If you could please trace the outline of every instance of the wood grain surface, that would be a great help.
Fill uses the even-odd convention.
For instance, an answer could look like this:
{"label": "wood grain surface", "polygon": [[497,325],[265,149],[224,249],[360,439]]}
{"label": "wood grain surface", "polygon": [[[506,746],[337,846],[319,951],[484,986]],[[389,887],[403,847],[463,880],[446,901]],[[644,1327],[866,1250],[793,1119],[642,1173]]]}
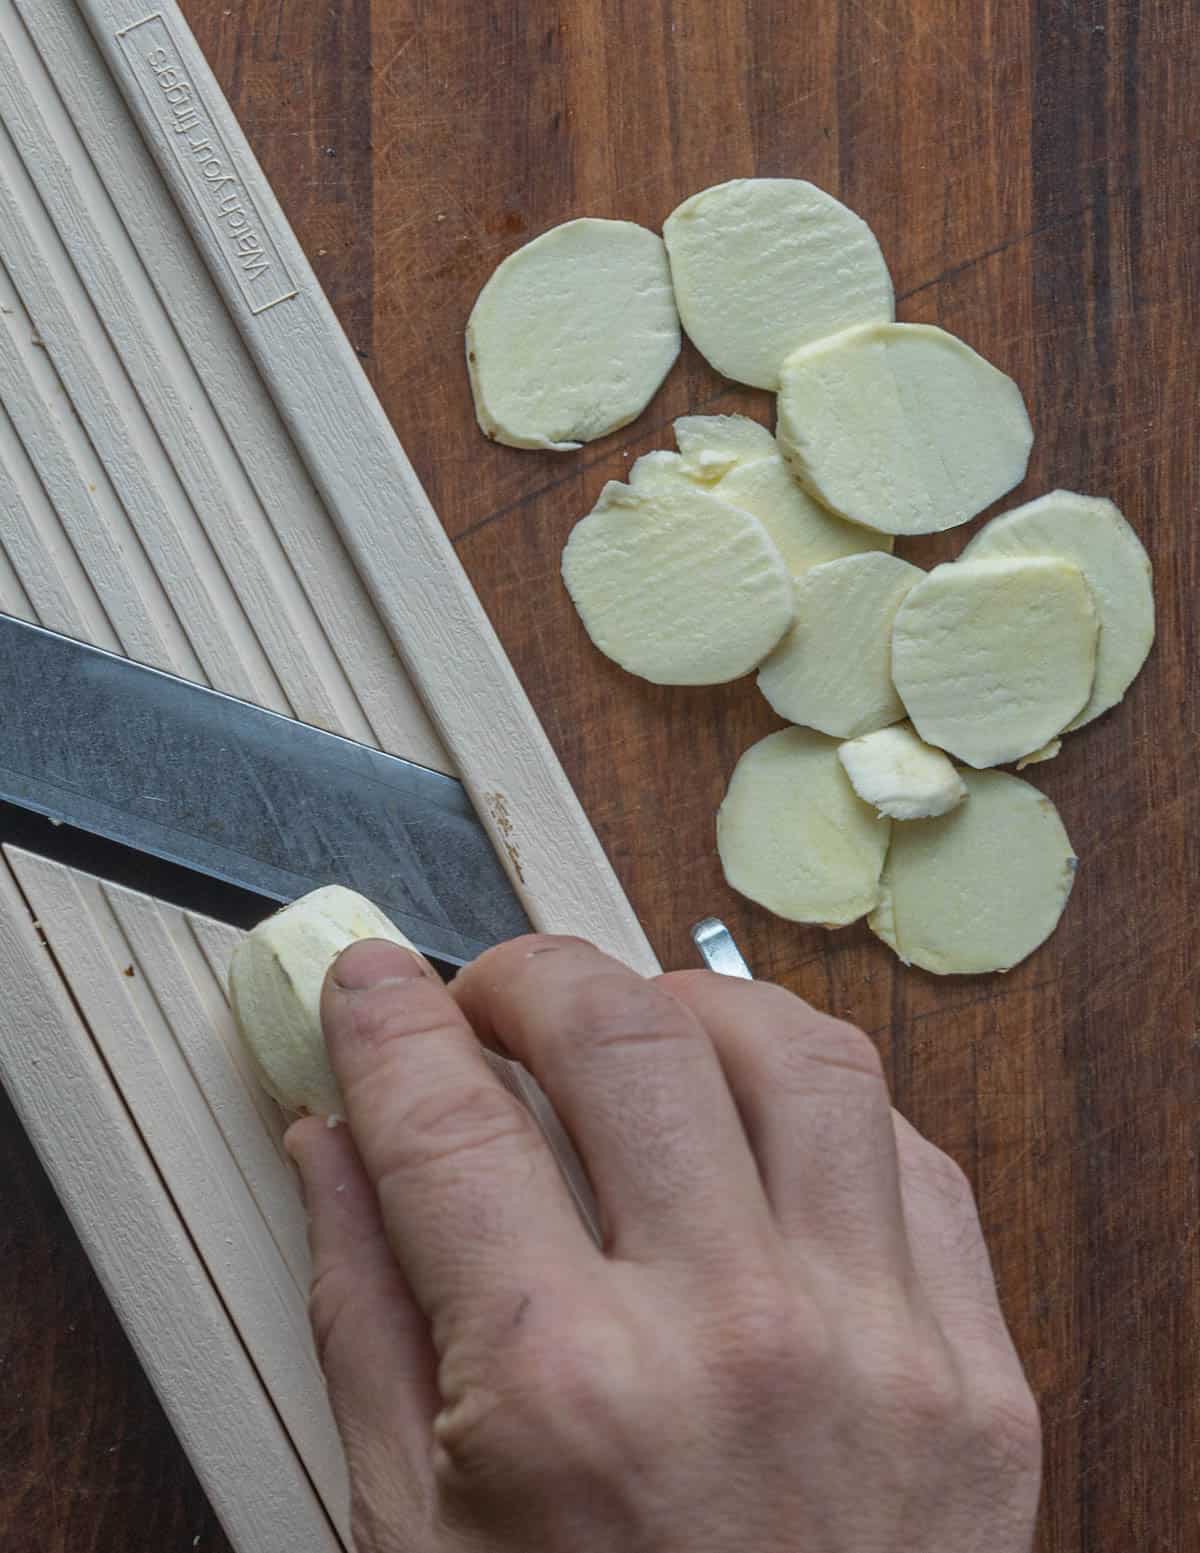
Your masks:
{"label": "wood grain surface", "polygon": [[[1190,0],[821,0],[803,9],[774,0],[519,3],[515,0],[185,0],[184,8],[413,460],[665,965],[691,964],[687,925],[709,911],[729,920],[755,970],[860,1023],[882,1044],[900,1108],[967,1167],[977,1188],[1007,1312],[1043,1406],[1048,1460],[1039,1553],[1185,1552],[1200,1545],[1200,1030],[1196,924],[1200,893],[1200,731],[1197,727],[1197,328],[1200,293],[1195,247],[1200,14]],[[558,553],[572,523],[639,452],[668,444],[671,418],[698,408],[771,416],[769,397],[721,381],[690,348],[638,423],[573,455],[542,455],[489,445],[475,428],[460,338],[474,295],[498,260],[533,234],[581,213],[659,224],[681,198],[715,181],[748,174],[805,176],[844,198],[874,226],[893,271],[901,318],[951,328],[1019,381],[1038,433],[1023,499],[1059,485],[1115,498],[1149,546],[1156,569],[1159,645],[1127,701],[1030,774],[1057,802],[1083,862],[1073,900],[1052,943],[1007,977],[941,981],[903,968],[862,928],[831,936],[775,922],[725,889],[714,854],[713,811],[738,753],[776,723],[749,683],[712,691],[663,691],[626,677],[591,650],[558,582]],[[6,1553],[226,1547],[11,1114],[0,1109],[0,1544]],[[901,544],[922,565],[955,555],[962,534]]]}

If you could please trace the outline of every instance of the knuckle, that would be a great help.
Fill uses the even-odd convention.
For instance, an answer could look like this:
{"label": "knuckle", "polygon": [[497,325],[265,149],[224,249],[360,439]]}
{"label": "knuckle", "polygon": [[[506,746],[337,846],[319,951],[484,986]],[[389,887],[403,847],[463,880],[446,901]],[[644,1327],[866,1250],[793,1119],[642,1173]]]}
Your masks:
{"label": "knuckle", "polygon": [[782,1280],[765,1277],[740,1288],[735,1306],[724,1313],[722,1330],[713,1348],[719,1369],[737,1394],[743,1394],[754,1404],[777,1392],[794,1397],[796,1390],[813,1385],[827,1372],[833,1360],[834,1340],[829,1321],[818,1305],[787,1288]]}
{"label": "knuckle", "polygon": [[1040,1470],[1042,1455],[1042,1426],[1037,1400],[1023,1375],[1017,1373],[1002,1380],[996,1380],[985,1386],[974,1407],[976,1437],[983,1449],[992,1457],[1013,1470],[1028,1473]]}
{"label": "knuckle", "polygon": [[873,1383],[884,1413],[907,1432],[919,1438],[939,1438],[960,1433],[968,1415],[966,1392],[962,1377],[949,1350],[941,1342],[930,1339],[906,1343],[901,1353],[880,1363]]}
{"label": "knuckle", "polygon": [[381,1163],[381,1181],[390,1176],[418,1173],[454,1158],[461,1158],[502,1145],[531,1148],[538,1140],[527,1112],[512,1096],[495,1084],[480,1080],[429,1094],[400,1108],[389,1137],[386,1156]]}
{"label": "knuckle", "polygon": [[564,1039],[585,1037],[591,1047],[601,1050],[675,1040],[698,1040],[701,1034],[695,1021],[682,1005],[653,982],[617,971],[606,971],[580,980],[573,995],[574,1013],[578,1030],[564,1032]]}
{"label": "knuckle", "polygon": [[814,1064],[860,1076],[886,1092],[886,1081],[881,1057],[875,1045],[865,1033],[847,1022],[814,1013],[791,1038],[777,1041],[770,1052],[769,1060],[775,1070],[773,1077],[790,1088],[808,1089],[812,1084]]}
{"label": "knuckle", "polygon": [[928,1194],[947,1208],[957,1213],[968,1212],[973,1219],[976,1213],[974,1190],[966,1173],[955,1160],[927,1140],[922,1140],[922,1146],[915,1154],[913,1166]]}
{"label": "knuckle", "polygon": [[628,1337],[619,1324],[575,1311],[567,1319],[566,1314],[533,1317],[521,1340],[502,1345],[473,1343],[468,1354],[447,1352],[439,1371],[439,1387],[447,1403],[434,1428],[443,1472],[467,1479],[496,1475],[509,1484],[514,1475],[545,1471],[542,1449],[547,1438],[556,1440],[556,1464],[562,1473],[585,1468],[592,1451],[613,1434],[622,1398],[636,1386],[638,1370],[632,1361]]}
{"label": "knuckle", "polygon": [[343,1264],[338,1263],[324,1270],[314,1278],[309,1294],[308,1309],[317,1357],[322,1369],[327,1368],[329,1354],[355,1300],[356,1282],[347,1272]]}

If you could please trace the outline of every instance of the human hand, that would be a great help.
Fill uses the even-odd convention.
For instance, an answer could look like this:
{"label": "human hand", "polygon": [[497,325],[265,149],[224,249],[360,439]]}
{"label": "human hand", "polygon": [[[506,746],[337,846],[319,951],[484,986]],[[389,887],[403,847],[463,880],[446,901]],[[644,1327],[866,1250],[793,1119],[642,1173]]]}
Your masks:
{"label": "human hand", "polygon": [[[378,940],[351,946],[327,978],[322,1016],[350,1127],[305,1119],[288,1132],[312,1219],[314,1331],[349,1460],[359,1553],[674,1553],[1027,1553],[1041,1476],[1037,1411],[1003,1321],[970,1189],[960,1170],[891,1109],[876,1050],[865,1036],[776,987],[692,971],[645,980],[578,940],[531,937],[490,950],[445,988],[421,958]],[[603,1248],[586,1233],[540,1132],[486,1064],[480,1041],[522,1060],[547,1090],[586,1164],[604,1220]]]}

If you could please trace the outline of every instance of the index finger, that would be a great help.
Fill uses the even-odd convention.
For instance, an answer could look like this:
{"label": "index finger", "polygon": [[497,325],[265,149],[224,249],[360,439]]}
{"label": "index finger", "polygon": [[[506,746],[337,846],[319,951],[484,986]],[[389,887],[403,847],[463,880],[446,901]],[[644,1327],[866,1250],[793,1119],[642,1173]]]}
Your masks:
{"label": "index finger", "polygon": [[388,1241],[431,1325],[436,1347],[444,1351],[447,1328],[484,1319],[508,1320],[534,1296],[551,1268],[557,1277],[589,1267],[598,1255],[579,1219],[553,1157],[529,1114],[491,1070],[469,1023],[430,968],[416,954],[384,941],[365,941],[344,950],[326,978],[321,1011],[330,1059],[344,1096],[351,1130],[380,1205]]}

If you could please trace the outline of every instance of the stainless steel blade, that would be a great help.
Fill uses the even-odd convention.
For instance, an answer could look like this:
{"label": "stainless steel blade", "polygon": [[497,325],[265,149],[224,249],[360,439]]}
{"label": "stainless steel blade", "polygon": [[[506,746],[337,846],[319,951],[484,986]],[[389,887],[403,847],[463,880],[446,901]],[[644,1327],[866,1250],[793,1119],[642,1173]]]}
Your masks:
{"label": "stainless steel blade", "polygon": [[375,900],[424,952],[460,964],[497,942],[530,929],[523,909],[462,786],[450,777],[21,621],[0,614],[0,798],[283,902],[321,884],[342,883]]}

